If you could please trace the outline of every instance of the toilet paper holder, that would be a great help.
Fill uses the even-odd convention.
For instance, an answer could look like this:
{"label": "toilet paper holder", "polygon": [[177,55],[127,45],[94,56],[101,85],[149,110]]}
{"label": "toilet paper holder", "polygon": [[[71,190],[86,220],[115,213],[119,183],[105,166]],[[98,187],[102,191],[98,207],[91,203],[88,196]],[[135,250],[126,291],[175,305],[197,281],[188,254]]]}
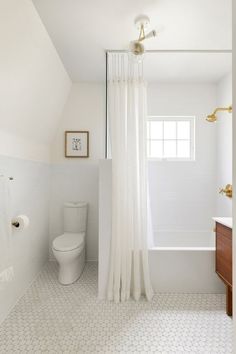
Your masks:
{"label": "toilet paper holder", "polygon": [[20,224],[19,222],[15,221],[11,223],[12,225],[13,226],[17,228],[19,228]]}
{"label": "toilet paper holder", "polygon": [[28,227],[29,225],[29,218],[25,215],[19,215],[17,216],[11,220],[11,225],[17,229],[22,231]]}

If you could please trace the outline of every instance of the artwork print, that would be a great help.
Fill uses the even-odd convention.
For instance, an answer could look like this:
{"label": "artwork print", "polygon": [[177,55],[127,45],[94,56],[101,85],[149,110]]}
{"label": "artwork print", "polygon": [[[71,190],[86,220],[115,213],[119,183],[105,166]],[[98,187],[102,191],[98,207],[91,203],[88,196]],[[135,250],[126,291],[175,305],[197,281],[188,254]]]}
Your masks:
{"label": "artwork print", "polygon": [[81,157],[81,158],[85,157],[89,157],[89,132],[87,131],[66,131],[65,134],[65,157]]}

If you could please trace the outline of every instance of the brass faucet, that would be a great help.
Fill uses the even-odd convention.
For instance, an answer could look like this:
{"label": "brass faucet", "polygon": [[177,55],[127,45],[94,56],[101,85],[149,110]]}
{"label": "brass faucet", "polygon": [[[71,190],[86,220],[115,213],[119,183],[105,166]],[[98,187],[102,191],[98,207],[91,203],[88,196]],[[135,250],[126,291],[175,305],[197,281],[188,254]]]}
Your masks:
{"label": "brass faucet", "polygon": [[232,193],[233,193],[232,189],[232,185],[230,184],[228,184],[224,187],[226,188],[221,188],[219,191],[220,194],[225,194],[227,197],[232,198]]}

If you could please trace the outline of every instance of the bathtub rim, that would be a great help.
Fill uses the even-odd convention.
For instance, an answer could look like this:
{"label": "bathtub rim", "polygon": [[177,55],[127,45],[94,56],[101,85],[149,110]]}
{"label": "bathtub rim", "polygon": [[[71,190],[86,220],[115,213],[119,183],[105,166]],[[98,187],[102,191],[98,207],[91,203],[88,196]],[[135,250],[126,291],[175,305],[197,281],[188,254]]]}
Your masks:
{"label": "bathtub rim", "polygon": [[154,246],[156,247],[152,247],[148,248],[148,251],[216,251],[216,247],[214,246],[208,246],[198,247],[200,246],[194,247],[195,246],[187,247],[182,247],[184,246],[179,247],[167,246],[168,247],[162,246]]}

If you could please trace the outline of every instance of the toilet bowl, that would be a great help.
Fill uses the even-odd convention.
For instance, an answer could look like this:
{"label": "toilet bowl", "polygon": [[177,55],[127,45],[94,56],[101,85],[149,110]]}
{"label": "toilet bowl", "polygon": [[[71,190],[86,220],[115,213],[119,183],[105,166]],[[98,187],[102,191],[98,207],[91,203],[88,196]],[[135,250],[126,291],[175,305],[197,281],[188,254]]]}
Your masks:
{"label": "toilet bowl", "polygon": [[65,233],[62,235],[57,237],[53,242],[52,250],[55,257],[59,265],[59,270],[58,279],[61,284],[66,285],[73,283],[78,280],[83,271],[85,263],[85,243],[84,241],[85,237],[85,233],[78,233],[80,234],[72,233]]}
{"label": "toilet bowl", "polygon": [[64,204],[64,230],[65,230],[63,234],[55,238],[52,244],[52,250],[55,257],[59,265],[58,279],[61,284],[66,285],[71,284],[78,280],[83,271],[85,263],[85,243],[87,216],[87,204],[84,202],[79,202],[73,203],[69,202]]}

